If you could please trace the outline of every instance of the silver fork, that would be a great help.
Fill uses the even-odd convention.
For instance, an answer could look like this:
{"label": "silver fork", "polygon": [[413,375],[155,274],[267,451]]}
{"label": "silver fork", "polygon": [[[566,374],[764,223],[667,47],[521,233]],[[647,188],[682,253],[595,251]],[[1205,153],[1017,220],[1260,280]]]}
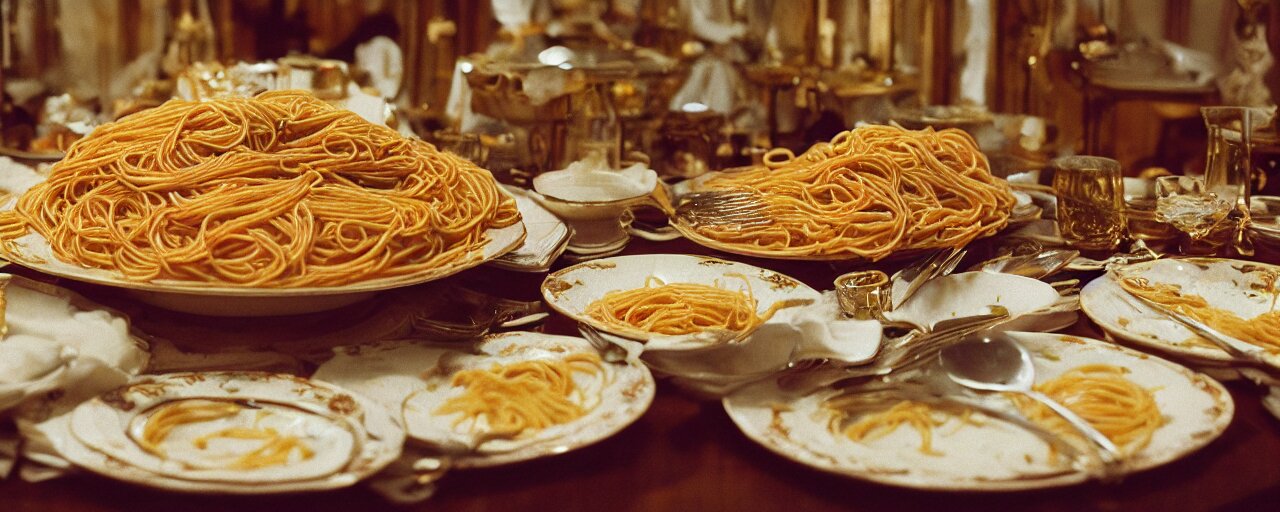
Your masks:
{"label": "silver fork", "polygon": [[713,190],[709,191],[690,193],[680,197],[674,212],[677,219],[693,227],[732,225],[753,226],[768,225],[774,221],[766,213],[762,194],[749,190]]}
{"label": "silver fork", "polygon": [[[929,372],[913,372],[910,376],[888,383],[874,384],[848,389],[842,389],[830,397],[853,397],[861,407],[870,409],[879,404],[908,400],[933,405],[967,408],[1021,428],[1042,439],[1071,461],[1071,470],[1084,472],[1095,478],[1104,480],[1111,476],[1107,464],[1100,460],[1095,452],[1084,450],[1017,413],[991,404],[981,398],[963,390],[954,389],[951,383],[942,381],[940,377]],[[1094,459],[1092,464],[1085,464],[1086,456]]]}
{"label": "silver fork", "polygon": [[967,334],[991,327],[1009,319],[1008,311],[995,314],[950,319],[939,323],[933,332],[912,331],[903,336],[887,340],[875,360],[869,364],[857,366],[826,366],[820,363],[797,364],[777,378],[776,384],[784,391],[807,391],[848,379],[852,382],[888,375],[907,363],[915,364],[928,360],[929,354],[934,354],[949,342],[953,342]]}
{"label": "silver fork", "polygon": [[1239,361],[1263,366],[1274,369],[1280,368],[1277,364],[1268,357],[1268,352],[1263,348],[1232,337],[1189,315],[1184,314],[1156,301],[1121,290],[1124,299],[1144,305],[1152,310],[1181,324],[1193,332],[1209,341]]}

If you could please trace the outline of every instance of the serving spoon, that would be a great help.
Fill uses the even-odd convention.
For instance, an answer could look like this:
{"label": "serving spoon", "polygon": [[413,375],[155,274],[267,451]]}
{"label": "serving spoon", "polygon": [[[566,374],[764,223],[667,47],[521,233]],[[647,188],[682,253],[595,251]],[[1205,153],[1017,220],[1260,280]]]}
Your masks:
{"label": "serving spoon", "polygon": [[1063,418],[1088,439],[1102,449],[1103,464],[1110,465],[1118,459],[1118,449],[1107,437],[1068,408],[1040,392],[1034,390],[1035,370],[1030,354],[1005,332],[985,332],[972,334],[940,351],[938,356],[942,369],[951,380],[961,385],[975,390],[1019,393],[1041,403]]}

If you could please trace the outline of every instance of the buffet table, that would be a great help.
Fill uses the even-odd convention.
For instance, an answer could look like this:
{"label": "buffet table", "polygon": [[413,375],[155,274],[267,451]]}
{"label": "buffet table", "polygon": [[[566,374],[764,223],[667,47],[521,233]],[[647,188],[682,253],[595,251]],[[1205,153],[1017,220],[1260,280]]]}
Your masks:
{"label": "buffet table", "polygon": [[[879,510],[987,510],[1011,508],[1019,510],[1186,510],[1267,509],[1280,499],[1280,456],[1280,423],[1261,406],[1262,389],[1244,382],[1227,383],[1236,407],[1235,418],[1223,435],[1204,449],[1161,468],[1133,475],[1118,483],[1094,483],[1052,490],[993,494],[928,492],[900,489],[833,476],[784,460],[749,441],[727,417],[719,401],[704,401],[662,381],[652,407],[636,423],[603,442],[570,453],[494,469],[455,471],[444,477],[434,498],[406,508],[414,510]],[[38,483],[26,483],[15,477],[0,483],[0,509],[13,512],[78,510],[343,510],[388,507],[380,497],[361,487],[336,492],[258,497],[184,496],[135,487],[85,474]],[[727,256],[683,240],[659,243],[635,239],[623,254],[685,253],[714,255],[786,273],[817,289],[830,289],[834,277],[850,269],[826,263],[766,260]],[[521,274],[484,267],[466,273],[468,282],[493,294],[524,301],[537,301],[543,274]],[[128,312],[133,305],[110,289],[63,282],[83,294]],[[540,327],[548,333],[575,334],[573,322],[554,313]],[[1067,331],[1082,336],[1101,338],[1101,331],[1084,317]],[[1260,251],[1259,259],[1276,260],[1276,254]],[[979,249],[970,258],[982,257]],[[166,314],[152,309],[147,314]]]}

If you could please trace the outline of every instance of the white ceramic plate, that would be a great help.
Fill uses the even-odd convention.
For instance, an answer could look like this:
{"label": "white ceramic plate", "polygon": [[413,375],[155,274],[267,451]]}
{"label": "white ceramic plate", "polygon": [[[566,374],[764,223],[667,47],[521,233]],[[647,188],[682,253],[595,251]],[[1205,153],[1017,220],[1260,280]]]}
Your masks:
{"label": "white ceramic plate", "polygon": [[[398,420],[368,399],[334,386],[289,375],[251,372],[172,373],[144,378],[78,406],[75,410],[52,421],[47,430],[59,454],[78,466],[107,477],[141,485],[176,491],[257,494],[325,490],[349,486],[381,470],[400,455],[405,433]],[[142,447],[144,424],[165,406],[210,402],[241,406],[235,416],[187,423],[174,427],[159,445],[163,456]],[[280,433],[298,438],[311,455],[293,448],[284,462],[256,468],[236,468],[238,458],[264,445],[262,440],[215,437],[202,446],[200,437],[230,428],[261,430],[272,428]]]}
{"label": "white ceramic plate", "polygon": [[528,272],[546,272],[567,247],[574,232],[565,223],[531,197],[531,191],[512,186],[503,186],[514,197],[527,233],[525,240],[520,246],[490,262],[491,266],[510,270]]}
{"label": "white ceramic plate", "polygon": [[[1222,364],[1233,360],[1227,353],[1207,343],[1193,343],[1198,337],[1179,323],[1130,298],[1109,273],[1092,281],[1081,290],[1081,305],[1086,315],[1111,335],[1123,340],[1191,360]],[[1270,310],[1272,296],[1250,288],[1268,272],[1280,273],[1280,267],[1252,262],[1214,258],[1159,259],[1116,269],[1128,276],[1144,277],[1154,284],[1173,284],[1181,286],[1184,292],[1200,295],[1216,307],[1231,311],[1242,318],[1251,318]],[[1280,364],[1280,354],[1270,354],[1273,364]]]}
{"label": "white ceramic plate", "polygon": [[[818,301],[821,297],[820,293],[795,279],[783,274],[750,265],[704,256],[666,254],[613,257],[581,263],[550,274],[541,286],[543,297],[552,308],[576,321],[586,324],[600,331],[625,338],[636,339],[635,334],[617,331],[584,313],[588,306],[609,292],[642,288],[650,276],[656,277],[668,284],[689,283],[746,290],[742,278],[746,279],[757,302],[757,313],[762,314],[777,302],[795,299]],[[782,322],[793,308],[778,310],[773,318]]]}
{"label": "white ceramic plate", "polygon": [[[469,425],[454,425],[456,415],[440,415],[433,412],[451,396],[461,392],[462,388],[449,385],[452,372],[468,368],[488,368],[495,364],[506,364],[540,358],[556,358],[573,352],[597,352],[585,339],[528,332],[513,332],[489,336],[475,345],[475,354],[464,354],[446,346],[400,341],[336,349],[334,358],[321,366],[312,378],[335,383],[369,396],[387,409],[403,416],[410,437],[431,445],[473,445],[477,434]],[[492,467],[549,456],[588,446],[611,436],[635,421],[647,410],[655,394],[655,383],[647,368],[640,364],[606,363],[601,379],[575,373],[575,383],[586,392],[585,400],[597,402],[586,415],[573,421],[512,439],[492,439],[477,445],[473,451],[453,457],[454,468]],[[440,368],[442,357],[448,369]]]}
{"label": "white ceramic plate", "polygon": [[[1064,486],[1085,481],[1087,476],[1049,457],[1049,445],[1034,435],[1009,423],[986,417],[981,425],[967,424],[955,419],[933,430],[933,446],[942,456],[921,454],[919,436],[910,426],[901,426],[889,435],[863,444],[828,430],[829,414],[819,404],[833,392],[825,389],[799,397],[780,391],[770,378],[737,391],[722,401],[731,419],[750,439],[787,459],[831,473],[890,485],[933,490],[1004,491]],[[1120,464],[1120,473],[1126,474],[1153,468],[1193,453],[1220,435],[1233,417],[1234,405],[1227,391],[1214,380],[1170,362],[1102,341],[1056,334],[1011,332],[1033,354],[1038,381],[1043,382],[1071,369],[1088,364],[1119,365],[1131,371],[1126,377],[1153,392],[1158,405],[1167,420],[1146,447],[1126,457]],[[996,396],[992,400],[1014,409],[1006,400]]]}
{"label": "white ceramic plate", "polygon": [[[321,311],[347,305],[370,297],[376,291],[418,284],[446,277],[494,259],[519,246],[525,238],[525,228],[521,222],[503,228],[491,229],[486,232],[487,241],[478,257],[414,274],[373,279],[340,286],[283,288],[239,287],[215,285],[173,280],[136,281],[127,279],[117,271],[79,266],[61,261],[53,253],[46,239],[38,233],[32,232],[14,240],[10,250],[4,251],[4,257],[16,264],[48,274],[84,282],[128,289],[140,300],[162,308],[191,313],[215,316],[269,316]],[[17,199],[10,199],[0,210],[12,209]]]}

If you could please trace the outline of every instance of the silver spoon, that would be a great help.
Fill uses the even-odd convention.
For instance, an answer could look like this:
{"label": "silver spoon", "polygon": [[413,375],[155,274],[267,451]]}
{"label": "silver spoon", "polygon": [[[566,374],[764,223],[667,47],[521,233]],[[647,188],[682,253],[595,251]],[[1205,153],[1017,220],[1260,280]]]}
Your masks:
{"label": "silver spoon", "polygon": [[1118,449],[1107,437],[1066,407],[1032,388],[1035,376],[1034,366],[1029,353],[1019,344],[1004,332],[985,332],[971,335],[939,352],[939,360],[944,371],[950,379],[959,384],[976,390],[1020,393],[1047,406],[1103,450],[1104,463],[1110,464],[1118,459]]}

